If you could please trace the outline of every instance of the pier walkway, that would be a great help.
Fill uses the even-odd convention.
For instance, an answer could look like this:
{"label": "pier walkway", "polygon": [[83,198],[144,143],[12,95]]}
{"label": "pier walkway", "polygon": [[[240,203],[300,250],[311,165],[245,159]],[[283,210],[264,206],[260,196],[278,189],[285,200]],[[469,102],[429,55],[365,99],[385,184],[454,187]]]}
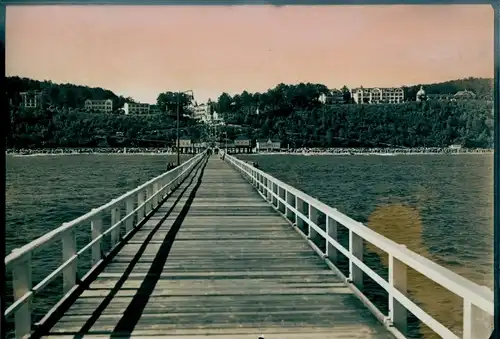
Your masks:
{"label": "pier walkway", "polygon": [[[443,338],[488,338],[489,330],[477,325],[477,308],[492,317],[493,297],[491,292],[405,249],[331,208],[242,161],[230,156],[223,161],[217,156],[200,154],[178,167],[32,242],[8,255],[5,260],[6,269],[13,272],[14,301],[4,314],[15,319],[15,337],[74,338],[218,338],[257,339],[262,333],[266,339],[323,338],[405,338],[408,310]],[[464,298],[464,326],[462,335],[455,334],[427,314],[409,299],[406,292],[406,269],[408,265]],[[60,267],[34,286],[31,278],[32,252],[58,240],[62,241],[63,257]],[[41,289],[62,274],[64,296],[41,321],[33,325],[31,303]],[[389,281],[385,281],[363,263],[363,241],[369,241],[390,254]],[[363,274],[367,274],[389,292],[389,314],[383,314],[362,294]],[[75,227],[90,226],[92,242],[80,249],[76,248]],[[86,251],[91,252],[93,267],[84,277],[77,279],[78,261]],[[344,248],[335,240],[338,223],[350,229],[349,249]],[[341,253],[350,260],[348,278],[333,263]],[[111,225],[103,225],[105,214],[111,214]],[[104,251],[103,240],[110,241],[110,251]]]}

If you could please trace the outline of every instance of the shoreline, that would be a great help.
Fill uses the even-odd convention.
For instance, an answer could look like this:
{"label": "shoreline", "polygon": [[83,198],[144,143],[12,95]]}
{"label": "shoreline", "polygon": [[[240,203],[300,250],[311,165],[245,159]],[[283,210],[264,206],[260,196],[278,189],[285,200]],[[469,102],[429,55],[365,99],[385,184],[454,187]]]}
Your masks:
{"label": "shoreline", "polygon": [[[473,149],[451,150],[447,148],[428,150],[430,149],[426,149],[389,150],[375,149],[365,149],[361,150],[353,149],[337,149],[337,151],[311,151],[307,152],[301,151],[264,152],[246,153],[237,153],[236,156],[255,155],[283,155],[306,156],[379,156],[424,155],[470,155],[493,154],[495,150],[489,149]],[[14,152],[6,149],[5,156],[22,157],[51,156],[99,155],[137,155],[160,156],[172,156],[178,154],[170,150],[163,150],[139,149],[136,151],[129,148],[126,153],[121,149],[106,149],[106,151],[81,151],[78,149],[69,149],[66,151],[58,151],[26,150],[22,150],[18,152]],[[190,156],[190,153],[180,153],[184,156]]]}
{"label": "shoreline", "polygon": [[487,151],[483,152],[411,152],[403,153],[405,152],[387,154],[383,153],[363,152],[358,152],[353,154],[345,153],[326,152],[324,153],[291,153],[262,153],[242,154],[245,155],[282,155],[305,156],[382,156],[404,156],[427,155],[484,155],[493,154],[493,151]]}

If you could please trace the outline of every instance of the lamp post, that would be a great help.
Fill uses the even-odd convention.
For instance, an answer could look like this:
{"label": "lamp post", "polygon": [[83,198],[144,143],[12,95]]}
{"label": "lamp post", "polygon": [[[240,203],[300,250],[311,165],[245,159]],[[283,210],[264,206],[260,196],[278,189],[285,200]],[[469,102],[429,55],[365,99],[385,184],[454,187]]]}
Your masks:
{"label": "lamp post", "polygon": [[181,165],[180,164],[180,144],[179,131],[180,111],[180,95],[189,93],[191,94],[190,99],[194,98],[194,95],[192,90],[185,90],[187,91],[179,92],[177,94],[177,105],[176,109],[177,117],[177,147],[176,145],[177,153],[177,166]]}
{"label": "lamp post", "polygon": [[[494,104],[494,144],[495,148],[494,157],[494,196],[500,197],[500,176],[498,168],[500,167],[500,156],[497,151],[500,145],[500,104],[499,100],[500,92],[500,6],[498,2],[493,4],[494,16]],[[494,256],[493,274],[494,278],[493,286],[494,294],[494,330],[490,338],[500,339],[500,319],[499,315],[500,311],[500,239],[500,204],[497,202],[494,207],[494,234],[493,238]]]}

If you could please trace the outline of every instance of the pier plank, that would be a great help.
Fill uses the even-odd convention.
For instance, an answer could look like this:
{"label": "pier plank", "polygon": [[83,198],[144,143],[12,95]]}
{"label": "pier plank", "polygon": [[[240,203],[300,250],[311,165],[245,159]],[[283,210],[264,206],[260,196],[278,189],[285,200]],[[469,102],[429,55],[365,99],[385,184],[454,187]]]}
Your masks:
{"label": "pier plank", "polygon": [[217,157],[213,155],[202,168],[183,184],[178,190],[132,238],[62,316],[45,337],[50,338],[80,337],[112,338],[191,338],[210,337],[244,339],[256,339],[263,333],[266,339],[325,338],[393,338],[389,333],[280,215],[235,171]]}

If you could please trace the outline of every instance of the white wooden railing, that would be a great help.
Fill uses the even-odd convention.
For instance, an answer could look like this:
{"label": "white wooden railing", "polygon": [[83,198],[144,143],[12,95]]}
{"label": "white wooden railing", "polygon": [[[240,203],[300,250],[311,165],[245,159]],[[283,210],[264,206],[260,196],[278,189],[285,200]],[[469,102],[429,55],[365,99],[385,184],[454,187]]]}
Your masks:
{"label": "white wooden railing", "polygon": [[[4,314],[6,318],[14,316],[16,338],[22,338],[30,335],[32,328],[32,299],[58,276],[63,275],[63,299],[71,294],[77,287],[77,278],[78,260],[86,251],[91,251],[92,271],[120,242],[120,235],[125,233],[124,238],[152,212],[189,174],[191,170],[203,157],[205,153],[201,153],[183,163],[179,166],[145,183],[140,186],[70,222],[65,223],[26,245],[13,250],[5,259],[5,272],[12,272],[13,295],[14,301],[6,310]],[[36,286],[32,286],[32,267],[37,264],[32,259],[33,254],[57,241],[62,241],[62,264],[48,275]],[[78,250],[76,244],[76,231],[81,227],[89,226],[92,240],[82,248]],[[111,249],[104,254],[102,240],[109,235]],[[103,224],[104,217],[108,212],[111,216],[111,222],[106,229]],[[122,217],[119,213],[124,206],[126,215]]]}
{"label": "white wooden railing", "polygon": [[[407,297],[407,266],[452,292],[463,299],[463,339],[488,339],[492,331],[491,325],[494,313],[493,292],[486,287],[479,285],[409,250],[405,246],[392,241],[331,207],[288,185],[251,165],[227,154],[226,161],[242,174],[278,212],[293,223],[294,227],[306,238],[311,246],[341,278],[345,279],[351,289],[381,322],[398,338],[404,338],[407,331],[407,311],[412,314],[443,338],[458,339],[456,334],[439,322]],[[368,242],[388,254],[389,262],[389,282],[384,279],[363,262],[363,250],[364,242]],[[385,315],[362,293],[363,283],[363,273],[367,275],[388,293],[389,314]],[[349,276],[347,277],[336,267],[337,253],[343,254],[349,260]],[[339,224],[349,230],[349,248],[345,248],[338,242],[337,229]],[[326,224],[324,228],[318,221],[319,213],[325,214]],[[326,242],[325,253],[317,245],[321,238]],[[302,231],[306,226],[307,232]]]}

